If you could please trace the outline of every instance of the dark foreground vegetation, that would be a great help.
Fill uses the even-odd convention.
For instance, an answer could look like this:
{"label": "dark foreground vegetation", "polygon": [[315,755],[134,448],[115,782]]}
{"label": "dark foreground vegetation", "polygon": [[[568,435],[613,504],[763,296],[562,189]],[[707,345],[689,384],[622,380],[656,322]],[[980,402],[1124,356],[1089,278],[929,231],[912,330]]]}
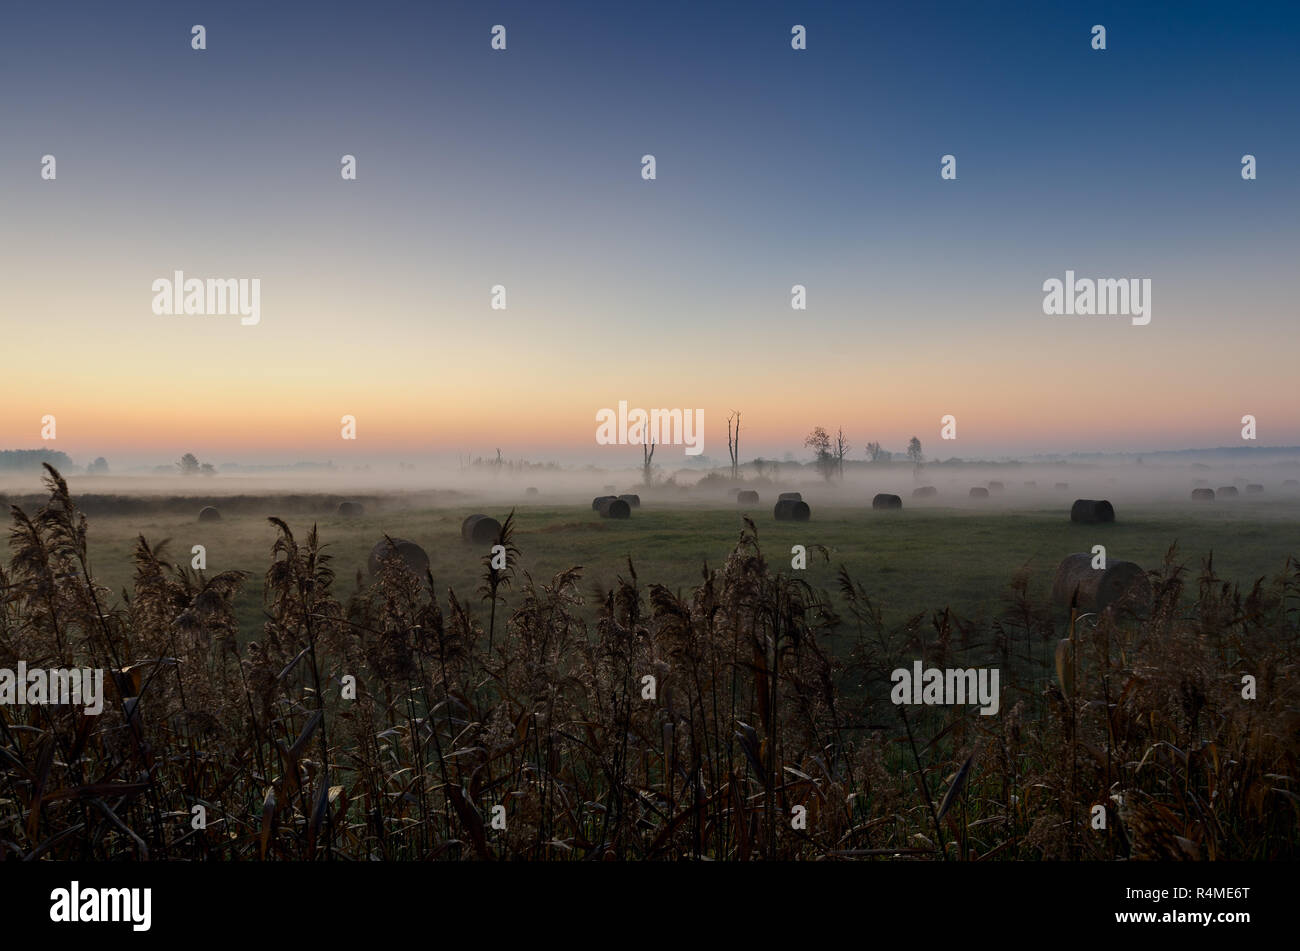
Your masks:
{"label": "dark foreground vegetation", "polygon": [[[977,624],[938,610],[888,628],[868,592],[842,571],[837,601],[768,566],[750,523],[727,559],[684,595],[638,579],[633,562],[611,590],[584,593],[580,567],[540,580],[515,572],[511,519],[500,526],[507,567],[485,562],[477,592],[443,590],[389,558],[375,578],[337,579],[316,531],[297,539],[281,520],[263,584],[266,621],[259,639],[241,647],[232,602],[241,586],[258,583],[241,572],[202,573],[168,562],[161,544],[137,540],[133,594],[112,605],[87,561],[87,524],[57,472],[48,470],[49,500],[33,515],[13,507],[9,563],[0,570],[0,667],[94,667],[108,670],[102,716],[63,706],[0,706],[0,850],[6,859],[268,860],[273,859],[782,859],[975,860],[1008,859],[1293,859],[1300,856],[1297,752],[1300,747],[1300,567],[1291,559],[1276,579],[1245,591],[1215,578],[1211,558],[1190,575],[1173,553],[1150,575],[1155,606],[1147,618],[1087,615],[1067,624],[1027,597],[1025,577],[1012,579],[1001,616]],[[936,667],[999,667],[1002,708],[984,717],[973,707],[893,706],[888,674],[917,660]],[[602,605],[592,631],[577,607],[593,597]],[[1243,675],[1256,678],[1256,699],[1243,699]],[[853,647],[829,653],[830,633]]]}

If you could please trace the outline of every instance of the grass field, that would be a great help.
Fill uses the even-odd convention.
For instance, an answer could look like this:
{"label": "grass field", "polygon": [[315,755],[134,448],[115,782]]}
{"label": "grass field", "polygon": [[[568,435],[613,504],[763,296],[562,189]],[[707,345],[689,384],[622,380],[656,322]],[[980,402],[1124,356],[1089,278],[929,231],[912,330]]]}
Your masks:
{"label": "grass field", "polygon": [[[504,517],[509,507],[442,496],[426,503],[409,497],[368,497],[370,515],[316,519],[321,541],[333,547],[335,578],[321,570],[312,513],[331,513],[328,496],[227,496],[223,522],[199,524],[194,497],[86,497],[86,523],[63,480],[51,474],[48,501],[34,522],[18,514],[0,612],[0,662],[35,657],[62,667],[111,664],[111,704],[93,724],[74,709],[24,704],[6,730],[5,762],[16,763],[0,820],[20,856],[267,859],[585,858],[1293,858],[1297,840],[1295,802],[1299,574],[1288,558],[1296,549],[1297,498],[1286,496],[1198,506],[1119,500],[1119,523],[1079,527],[1059,500],[1007,497],[898,511],[813,501],[814,521],[777,524],[766,507],[756,512],[758,557],[741,511],[723,502],[650,496],[629,521],[600,519],[586,504],[520,506],[513,544],[518,576],[489,624],[479,592],[488,545],[469,546],[459,539],[463,515],[476,510]],[[1043,609],[1061,556],[1104,544],[1111,560],[1131,559],[1152,570],[1157,583],[1149,613],[1090,613],[1073,625]],[[889,686],[906,665],[989,676],[996,703],[976,713],[968,695],[900,700]],[[438,597],[394,563],[349,597],[373,543],[386,532],[422,544],[430,557]],[[148,552],[134,586],[133,539],[171,540],[172,559],[186,564],[196,543],[206,547],[206,578],[171,577]],[[134,587],[133,611],[106,610],[88,595],[87,574],[122,593]],[[1086,819],[1098,803],[1110,808],[1115,835],[1097,836]],[[88,825],[82,800],[117,797],[98,825]],[[188,821],[193,801],[221,823],[198,835]],[[810,549],[803,579],[791,579],[790,546]],[[1216,575],[1242,587],[1207,582],[1203,561],[1213,550]],[[500,805],[510,822],[489,832],[484,819]],[[1190,572],[1158,570],[1169,548]],[[1258,596],[1247,596],[1254,580],[1286,577]],[[46,797],[44,779],[26,763],[59,770]],[[796,803],[806,810],[807,828],[785,824]],[[143,776],[139,781],[87,782],[87,776]],[[252,575],[239,592],[231,568]]]}
{"label": "grass field", "polygon": [[[751,512],[763,550],[774,569],[789,569],[792,545],[808,546],[807,581],[834,594],[836,573],[842,563],[881,606],[888,624],[920,612],[947,608],[972,619],[996,615],[1016,571],[1028,567],[1032,600],[1046,602],[1057,563],[1067,554],[1105,544],[1109,558],[1135,561],[1145,568],[1157,568],[1169,547],[1177,543],[1179,560],[1195,571],[1212,551],[1216,575],[1249,587],[1259,576],[1271,580],[1300,549],[1300,499],[1243,500],[1210,506],[1169,503],[1121,506],[1116,525],[1074,526],[1061,504],[1024,509],[910,508],[898,513],[856,508],[815,507],[813,521],[801,524],[774,521],[767,505]],[[657,509],[649,502],[626,521],[602,519],[587,506],[517,506],[515,543],[521,552],[519,567],[541,582],[570,566],[583,565],[583,591],[608,590],[632,560],[640,581],[685,590],[699,581],[702,565],[718,566],[734,545],[742,526],[742,511],[731,506]],[[219,524],[199,524],[191,515],[157,513],[90,517],[90,547],[95,575],[118,596],[131,579],[130,551],[139,533],[153,544],[167,538],[170,562],[189,561],[192,545],[205,545],[209,572],[240,568],[253,574],[237,601],[243,635],[253,637],[260,626],[262,579],[276,530],[261,515],[229,515]],[[355,573],[365,570],[367,553],[385,532],[417,542],[428,552],[439,591],[449,586],[474,605],[485,553],[460,541],[463,515],[480,510],[503,520],[509,506],[460,506],[371,513],[359,518],[287,516],[286,520],[300,538],[316,523],[333,556],[341,593],[353,590]],[[275,499],[267,499],[267,515],[276,514]],[[829,562],[813,546],[825,546]]]}

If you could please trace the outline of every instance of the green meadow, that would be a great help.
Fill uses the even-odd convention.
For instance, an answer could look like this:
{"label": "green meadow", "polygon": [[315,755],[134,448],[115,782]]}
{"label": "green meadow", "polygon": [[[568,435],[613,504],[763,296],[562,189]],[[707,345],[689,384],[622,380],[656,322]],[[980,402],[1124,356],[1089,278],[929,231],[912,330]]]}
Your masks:
{"label": "green meadow", "polygon": [[[839,566],[864,586],[892,625],[920,612],[948,609],[971,619],[993,617],[1003,608],[1013,577],[1024,568],[1029,572],[1029,594],[1035,602],[1047,602],[1056,566],[1065,555],[1104,544],[1109,559],[1134,561],[1147,569],[1159,567],[1171,545],[1177,545],[1177,560],[1195,574],[1212,553],[1215,575],[1248,588],[1258,577],[1271,580],[1283,570],[1288,556],[1300,555],[1300,499],[1243,500],[1211,506],[1176,504],[1119,505],[1116,524],[1083,526],[1070,523],[1067,505],[1054,504],[1020,510],[931,507],[882,512],[860,507],[816,507],[808,523],[776,522],[768,504],[749,511],[734,506],[661,508],[649,500],[626,521],[604,519],[584,505],[519,505],[515,509],[518,570],[542,582],[568,567],[583,566],[584,594],[611,588],[631,562],[643,587],[655,582],[686,593],[699,581],[704,568],[718,567],[737,542],[746,513],[754,520],[763,552],[771,567],[790,570],[793,545],[808,548],[806,580],[836,598]],[[118,596],[131,580],[131,551],[137,534],[154,544],[168,538],[169,562],[190,562],[192,545],[205,546],[208,572],[239,569],[251,574],[237,601],[244,636],[253,637],[261,624],[262,578],[269,564],[275,529],[262,515],[226,515],[221,523],[201,524],[192,515],[148,514],[90,516],[90,548],[95,576]],[[462,517],[479,510],[503,521],[510,506],[479,505],[378,512],[355,518],[291,516],[285,519],[300,538],[316,526],[332,557],[338,594],[353,591],[358,573],[365,575],[368,552],[386,533],[414,541],[426,550],[440,597],[450,587],[473,605],[483,605],[477,593],[487,550],[461,542]],[[275,514],[275,498],[267,499],[267,515]]]}

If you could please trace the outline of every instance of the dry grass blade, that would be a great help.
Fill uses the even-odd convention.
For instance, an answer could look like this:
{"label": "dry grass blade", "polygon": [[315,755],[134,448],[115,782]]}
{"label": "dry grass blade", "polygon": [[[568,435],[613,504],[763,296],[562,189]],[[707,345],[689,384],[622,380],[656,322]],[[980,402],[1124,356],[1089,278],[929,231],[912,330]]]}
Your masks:
{"label": "dry grass blade", "polygon": [[323,711],[317,710],[312,715],[295,741],[288,751],[293,763],[297,763],[316,729],[318,728],[323,719]]}
{"label": "dry grass blade", "polygon": [[960,792],[966,780],[976,754],[972,752],[962,764],[949,787],[937,811],[937,819],[941,822]]}
{"label": "dry grass blade", "polygon": [[41,816],[41,808],[44,788],[48,780],[54,762],[55,748],[55,737],[48,734],[43,738],[43,746],[36,766],[26,827],[28,840],[35,840]]}
{"label": "dry grass blade", "polygon": [[260,858],[265,860],[267,853],[274,818],[277,808],[277,799],[274,786],[267,789],[264,799],[261,817],[260,844]]}
{"label": "dry grass blade", "polygon": [[455,785],[447,787],[448,796],[468,833],[480,858],[487,860],[491,858],[487,844],[484,824],[482,818],[474,804],[468,799],[462,787]]}

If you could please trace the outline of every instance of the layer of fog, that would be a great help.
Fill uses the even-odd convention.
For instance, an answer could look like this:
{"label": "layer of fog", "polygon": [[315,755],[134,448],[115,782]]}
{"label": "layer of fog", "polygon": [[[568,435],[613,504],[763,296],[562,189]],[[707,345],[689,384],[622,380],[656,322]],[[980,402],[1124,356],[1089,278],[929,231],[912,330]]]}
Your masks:
{"label": "layer of fog", "polygon": [[[869,507],[877,493],[898,494],[906,507],[1017,508],[1036,509],[1068,504],[1077,498],[1109,499],[1112,503],[1189,503],[1193,488],[1236,487],[1240,498],[1225,501],[1253,504],[1300,497],[1300,451],[1294,456],[1269,456],[1266,461],[1216,459],[1210,462],[1140,463],[1132,460],[1110,463],[929,463],[918,471],[905,462],[846,462],[842,476],[837,471],[827,478],[812,464],[788,463],[744,464],[736,481],[728,468],[654,468],[648,487],[638,466],[621,469],[510,465],[370,467],[362,470],[319,469],[203,475],[67,474],[73,495],[202,498],[281,495],[382,498],[386,507],[421,507],[478,503],[497,506],[586,504],[597,495],[636,493],[646,502],[675,507],[734,507],[736,489],[755,489],[764,504],[775,503],[778,492],[799,491],[812,506]],[[43,494],[40,472],[0,473],[0,491],[10,500]],[[914,499],[913,491],[922,484],[936,487],[937,496]],[[970,498],[973,487],[990,488],[989,498]],[[1257,484],[1263,491],[1246,491]]]}

